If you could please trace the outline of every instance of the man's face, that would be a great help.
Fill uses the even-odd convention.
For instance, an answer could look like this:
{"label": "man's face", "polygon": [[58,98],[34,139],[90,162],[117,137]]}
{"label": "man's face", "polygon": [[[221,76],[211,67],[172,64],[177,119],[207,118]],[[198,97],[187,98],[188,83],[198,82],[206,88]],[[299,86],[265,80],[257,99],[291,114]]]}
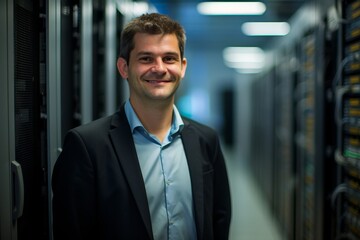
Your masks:
{"label": "man's face", "polygon": [[128,79],[130,94],[130,99],[144,101],[173,101],[175,92],[185,74],[186,66],[186,59],[181,59],[178,41],[175,34],[161,34],[153,35],[142,33],[137,33],[134,38],[134,48],[131,52],[129,62],[128,64],[124,59],[120,58],[117,63],[119,71],[123,78]]}

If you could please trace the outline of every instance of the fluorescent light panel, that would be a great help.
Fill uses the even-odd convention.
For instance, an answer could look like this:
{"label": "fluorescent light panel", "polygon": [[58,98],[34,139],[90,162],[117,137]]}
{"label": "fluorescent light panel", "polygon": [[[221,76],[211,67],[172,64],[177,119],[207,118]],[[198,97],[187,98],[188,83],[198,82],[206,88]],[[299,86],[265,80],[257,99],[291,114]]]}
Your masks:
{"label": "fluorescent light panel", "polygon": [[149,4],[146,2],[141,1],[137,2],[122,2],[118,1],[118,7],[119,11],[125,15],[130,13],[136,16],[149,12],[150,8]]}
{"label": "fluorescent light panel", "polygon": [[287,35],[290,31],[290,26],[288,23],[284,22],[247,22],[242,25],[242,29],[243,33],[249,36],[282,36]]}
{"label": "fluorescent light panel", "polygon": [[264,3],[260,2],[202,2],[197,5],[197,9],[200,14],[207,15],[260,15],[264,13],[266,9],[266,7]]}
{"label": "fluorescent light panel", "polygon": [[262,49],[257,47],[228,47],[223,50],[223,56],[225,65],[231,68],[233,68],[237,70],[241,70],[243,72],[256,72],[261,71],[261,70],[264,66],[265,59],[265,55]]}
{"label": "fluorescent light panel", "polygon": [[262,49],[257,47],[228,47],[223,50],[223,56],[225,61],[230,62],[263,62],[264,60],[264,53]]}

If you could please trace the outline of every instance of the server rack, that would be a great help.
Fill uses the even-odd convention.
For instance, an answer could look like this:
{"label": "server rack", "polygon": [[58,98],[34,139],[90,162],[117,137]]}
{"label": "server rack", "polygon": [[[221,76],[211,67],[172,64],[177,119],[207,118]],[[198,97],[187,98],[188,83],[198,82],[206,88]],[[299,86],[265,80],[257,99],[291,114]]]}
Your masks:
{"label": "server rack", "polygon": [[273,94],[275,69],[271,69],[269,72],[255,80],[252,86],[252,95],[251,118],[253,119],[251,127],[252,134],[251,141],[251,156],[250,166],[254,176],[269,206],[273,206],[274,202],[274,174],[277,167],[274,163],[273,152],[274,128],[273,113],[274,99]]}
{"label": "server rack", "polygon": [[121,92],[117,92],[118,86],[120,83],[117,79],[118,73],[116,67],[116,63],[118,52],[118,47],[120,40],[120,34],[122,29],[123,17],[120,12],[116,10],[116,2],[113,0],[93,0],[93,24],[92,28],[93,44],[92,68],[93,84],[93,118],[95,119],[112,114],[116,110],[119,103],[117,99],[122,97]]}
{"label": "server rack", "polygon": [[292,47],[290,47],[281,51],[276,67],[276,77],[274,91],[274,127],[275,131],[274,138],[274,172],[277,172],[274,175],[274,213],[278,220],[282,234],[287,240],[295,239],[295,203],[296,171],[294,143],[294,114],[293,97],[294,87],[297,76],[297,69],[298,61]]}
{"label": "server rack", "polygon": [[80,6],[79,1],[63,0],[60,4],[61,12],[60,19],[61,25],[60,34],[60,42],[61,46],[60,51],[60,70],[61,74],[60,86],[61,128],[61,139],[63,140],[66,133],[69,129],[81,124],[81,101],[80,92],[81,83],[80,81],[81,77],[80,73],[81,67],[80,63],[81,59],[80,48],[81,43],[80,24]]}
{"label": "server rack", "polygon": [[106,100],[105,91],[105,69],[106,65],[105,58],[105,47],[106,35],[105,31],[106,27],[105,22],[106,15],[105,8],[105,2],[101,0],[94,0],[93,3],[93,10],[92,39],[93,47],[92,56],[92,64],[94,67],[92,68],[93,84],[93,99],[92,110],[94,119],[105,116],[105,98]]}
{"label": "server rack", "polygon": [[323,71],[321,75],[322,80],[320,85],[323,89],[322,94],[323,107],[322,108],[323,116],[321,125],[322,129],[323,147],[321,155],[323,159],[322,184],[322,189],[318,195],[320,197],[323,216],[323,220],[321,225],[319,225],[319,231],[321,231],[323,239],[336,239],[336,215],[331,200],[331,196],[334,189],[336,187],[338,174],[338,167],[335,160],[336,140],[336,133],[335,100],[335,94],[333,86],[333,80],[336,74],[337,65],[339,57],[338,54],[338,25],[329,24],[329,18],[333,18],[332,14],[328,14],[324,20],[325,25],[324,28],[324,46],[322,49],[322,55],[319,59]]}
{"label": "server rack", "polygon": [[[333,81],[338,63],[338,31],[333,21],[330,9],[328,15],[322,15],[301,29],[287,42],[278,49],[278,60],[271,72],[267,72],[268,78],[254,79],[253,92],[253,104],[252,152],[253,170],[260,185],[274,211],[284,238],[297,240],[312,239],[338,239],[336,235],[336,225],[339,214],[335,215],[331,204],[335,201],[331,197],[339,175],[338,167],[335,161],[336,136],[335,107],[336,98],[334,94]],[[261,94],[266,101],[270,101],[274,104],[270,107],[256,97]],[[316,15],[328,11],[323,9],[321,5],[316,5]],[[273,151],[266,151],[259,146],[253,146],[260,144],[273,147]],[[272,119],[273,114],[273,126],[263,119]],[[264,130],[272,126],[275,132]],[[271,113],[262,108],[265,106],[270,109]],[[272,173],[264,173],[264,167]],[[269,80],[275,71],[274,79]],[[357,176],[352,172],[352,178]],[[269,161],[272,167],[269,169]]]}
{"label": "server rack", "polygon": [[315,58],[316,54],[315,50],[316,46],[316,41],[314,32],[306,35],[301,42],[300,51],[300,74],[299,81],[296,85],[296,108],[297,124],[296,129],[297,157],[296,155],[299,173],[299,182],[298,201],[299,199],[297,216],[299,225],[298,224],[297,235],[298,239],[315,239],[315,182],[315,158],[314,154],[315,148],[315,128],[315,74]]}
{"label": "server rack", "polygon": [[16,0],[14,6],[15,52],[14,50],[15,64],[14,72],[15,90],[15,157],[22,169],[24,186],[24,202],[23,215],[19,217],[17,227],[18,239],[34,238],[41,239],[48,239],[49,234],[48,229],[48,185],[47,152],[46,143],[47,145],[46,104],[45,66],[46,57],[46,40],[45,35],[46,25],[43,18],[46,10],[44,1],[22,1]]}
{"label": "server rack", "polygon": [[[51,174],[53,165],[59,153],[63,137],[68,129],[81,123],[80,114],[84,113],[81,109],[81,91],[86,91],[81,83],[84,71],[93,69],[93,56],[89,57],[91,64],[87,65],[82,62],[85,58],[80,54],[92,52],[86,48],[80,49],[80,41],[90,43],[94,36],[83,32],[80,24],[87,23],[85,30],[92,26],[92,21],[88,22],[80,16],[80,6],[91,12],[84,16],[90,18],[93,11],[91,3],[96,1],[81,1],[82,5],[77,1],[43,1],[6,0],[1,2],[1,30],[0,47],[3,51],[1,57],[1,98],[0,109],[4,115],[0,122],[1,130],[0,186],[2,194],[0,200],[0,239],[52,239],[51,190]],[[103,69],[99,69],[105,76],[108,88],[100,88],[116,102],[114,95],[108,92],[117,89],[110,84],[115,84],[116,67],[116,34],[120,32],[122,25],[122,15],[117,13],[115,1],[98,1],[107,6],[98,11],[112,10],[101,15],[114,23],[111,30],[106,30],[107,43],[98,41],[101,45],[105,45],[105,60],[112,63],[112,72]],[[92,101],[85,101],[87,110],[93,108]],[[110,104],[113,112],[114,104]]]}
{"label": "server rack", "polygon": [[116,2],[113,0],[86,0],[80,1],[65,0],[61,2],[62,15],[61,13],[61,77],[62,139],[69,129],[115,112],[119,103],[118,99],[122,99],[122,89],[121,82],[117,80],[116,60],[120,36],[124,17],[116,8]]}
{"label": "server rack", "polygon": [[[13,104],[13,98],[14,94],[12,81],[14,72],[13,54],[14,44],[13,37],[14,33],[13,20],[13,2],[8,0],[0,2],[0,50],[2,53],[0,56],[0,73],[1,77],[0,86],[0,109],[2,116],[0,119],[0,185],[1,192],[0,203],[0,239],[15,239],[17,230],[16,221],[16,217],[14,218],[13,206],[12,191],[13,191],[12,182],[15,176],[12,174],[11,167],[11,162],[15,160],[14,152],[15,152],[13,143],[14,139]],[[21,215],[21,208],[20,211],[19,215]]]}
{"label": "server rack", "polygon": [[331,231],[328,230],[333,222],[329,209],[331,208],[329,197],[334,185],[333,176],[334,169],[332,147],[334,145],[333,140],[334,111],[332,107],[331,98],[328,98],[332,88],[331,82],[332,78],[329,79],[332,69],[326,69],[331,65],[328,59],[334,57],[333,52],[329,52],[328,46],[332,46],[326,42],[326,26],[324,22],[319,22],[317,26],[304,33],[299,46],[299,56],[300,62],[299,77],[295,87],[296,137],[296,160],[298,177],[299,183],[297,187],[296,220],[296,239],[332,239]]}
{"label": "server rack", "polygon": [[359,153],[360,145],[360,126],[359,122],[360,116],[359,112],[360,108],[360,30],[360,1],[354,0],[339,1],[339,5],[344,23],[339,32],[339,46],[341,58],[338,64],[338,73],[334,79],[334,87],[336,91],[337,137],[336,161],[340,167],[338,177],[338,185],[333,194],[333,198],[334,204],[337,208],[337,236],[346,236],[352,239],[360,239],[360,157]]}
{"label": "server rack", "polygon": [[44,0],[34,1],[7,0],[0,3],[7,3],[1,6],[2,16],[6,16],[6,20],[1,22],[4,32],[0,47],[5,47],[2,55],[1,62],[3,77],[1,82],[2,100],[0,104],[3,116],[0,123],[1,129],[6,131],[1,134],[2,155],[1,160],[1,175],[0,226],[0,239],[52,239],[51,228],[51,191],[50,184],[52,161],[57,153],[58,144],[57,133],[57,120],[58,114],[53,113],[58,111],[56,99],[58,78],[56,77],[57,66],[58,46],[56,41],[48,36],[56,36],[59,9],[55,1],[48,2]]}

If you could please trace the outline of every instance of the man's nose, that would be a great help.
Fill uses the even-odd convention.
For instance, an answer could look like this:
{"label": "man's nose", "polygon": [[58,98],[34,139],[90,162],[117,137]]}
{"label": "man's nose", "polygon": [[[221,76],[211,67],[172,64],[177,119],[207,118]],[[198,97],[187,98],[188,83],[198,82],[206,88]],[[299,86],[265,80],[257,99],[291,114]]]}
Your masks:
{"label": "man's nose", "polygon": [[157,59],[155,62],[153,68],[152,66],[152,71],[155,72],[165,72],[166,70],[166,68],[164,62],[163,63],[162,59]]}

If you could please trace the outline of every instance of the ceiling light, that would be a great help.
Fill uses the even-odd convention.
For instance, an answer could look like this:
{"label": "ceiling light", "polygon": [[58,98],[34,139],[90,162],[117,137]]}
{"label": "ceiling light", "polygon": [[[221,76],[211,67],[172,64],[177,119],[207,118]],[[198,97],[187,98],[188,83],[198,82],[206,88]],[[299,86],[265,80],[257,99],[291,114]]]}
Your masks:
{"label": "ceiling light", "polygon": [[264,13],[266,9],[266,7],[264,3],[260,2],[202,2],[197,5],[197,9],[200,14],[207,15],[260,15]]}
{"label": "ceiling light", "polygon": [[125,15],[130,13],[134,15],[134,16],[138,16],[147,12],[149,12],[150,8],[149,4],[146,2],[141,1],[137,2],[118,2],[118,7],[119,11]]}
{"label": "ceiling light", "polygon": [[223,56],[225,61],[230,62],[263,62],[264,60],[264,53],[262,49],[257,47],[228,47],[223,50]]}
{"label": "ceiling light", "polygon": [[290,31],[290,27],[288,23],[284,22],[247,22],[242,25],[242,30],[246,35],[251,36],[282,36],[287,35]]}
{"label": "ceiling light", "polygon": [[225,62],[226,66],[231,67],[229,68],[242,69],[262,69],[264,66],[264,62]]}
{"label": "ceiling light", "polygon": [[231,68],[234,68],[243,72],[245,71],[249,72],[257,72],[262,70],[264,66],[265,62],[265,55],[262,49],[257,47],[228,47],[223,50],[223,56],[225,65]]}

